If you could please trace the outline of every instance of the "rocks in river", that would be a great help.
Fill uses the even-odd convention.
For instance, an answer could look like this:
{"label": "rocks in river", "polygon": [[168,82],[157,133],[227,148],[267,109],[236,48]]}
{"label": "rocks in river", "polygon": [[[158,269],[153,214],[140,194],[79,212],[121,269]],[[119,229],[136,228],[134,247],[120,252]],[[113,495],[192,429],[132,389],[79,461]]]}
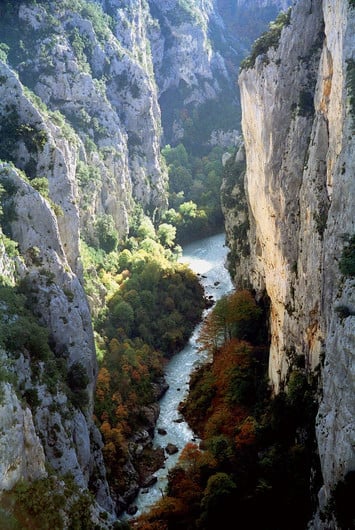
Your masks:
{"label": "rocks in river", "polygon": [[157,420],[158,419],[160,410],[159,403],[154,403],[150,404],[140,408],[140,414],[144,419],[144,421],[146,429],[151,437],[154,435],[154,431]]}
{"label": "rocks in river", "polygon": [[157,431],[159,435],[161,435],[165,436],[167,433],[167,431],[166,430],[162,428],[158,428]]}
{"label": "rocks in river", "polygon": [[129,515],[133,515],[137,513],[138,509],[139,508],[135,505],[131,505],[127,508],[126,513]]}
{"label": "rocks in river", "polygon": [[172,420],[176,423],[182,423],[184,421],[182,417],[178,418],[174,420]]}
{"label": "rocks in river", "polygon": [[175,445],[171,443],[169,443],[165,448],[166,453],[170,455],[172,455],[178,452],[178,447]]}
{"label": "rocks in river", "polygon": [[152,383],[153,395],[154,393],[154,399],[158,402],[168,389],[169,387],[164,377],[160,377],[155,383]]}
{"label": "rocks in river", "polygon": [[213,306],[215,302],[214,301],[213,297],[211,296],[205,298],[205,308],[207,309]]}
{"label": "rocks in river", "polygon": [[148,488],[155,484],[157,481],[158,480],[156,476],[152,475],[146,478],[146,479],[142,485],[144,488]]}

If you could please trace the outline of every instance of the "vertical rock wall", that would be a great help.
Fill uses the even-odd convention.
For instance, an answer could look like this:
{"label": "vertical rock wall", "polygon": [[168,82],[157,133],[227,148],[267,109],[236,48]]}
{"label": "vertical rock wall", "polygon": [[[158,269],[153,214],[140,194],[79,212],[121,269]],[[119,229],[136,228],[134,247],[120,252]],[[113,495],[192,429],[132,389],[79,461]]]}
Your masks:
{"label": "vertical rock wall", "polygon": [[[288,370],[297,356],[305,356],[305,367],[310,370],[320,369],[320,404],[317,422],[317,436],[324,483],[321,495],[321,506],[325,504],[333,487],[347,472],[355,467],[354,440],[354,352],[354,300],[353,280],[340,274],[339,263],[345,244],[344,234],[354,235],[354,112],[349,95],[349,60],[355,59],[354,36],[355,11],[347,1],[325,1],[300,0],[293,7],[290,23],[283,28],[278,46],[267,50],[257,58],[253,67],[242,71],[239,80],[242,104],[242,125],[246,155],[245,190],[249,223],[248,240],[250,253],[238,256],[235,274],[236,285],[250,284],[260,295],[265,290],[270,299],[270,319],[271,341],[269,370],[270,380],[275,392],[279,391],[287,381]],[[241,199],[236,210],[227,215],[226,228],[233,249],[233,233],[238,233],[245,208]],[[337,310],[339,306],[348,307],[347,316],[343,319]],[[240,182],[234,191],[238,197]]]}

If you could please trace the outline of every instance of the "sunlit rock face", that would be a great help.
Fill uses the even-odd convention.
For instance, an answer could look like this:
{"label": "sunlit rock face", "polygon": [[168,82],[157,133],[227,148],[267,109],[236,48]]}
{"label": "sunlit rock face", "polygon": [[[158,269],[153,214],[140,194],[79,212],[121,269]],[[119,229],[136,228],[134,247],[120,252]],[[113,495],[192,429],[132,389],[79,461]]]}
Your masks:
{"label": "sunlit rock face", "polygon": [[[79,486],[86,489],[95,476],[94,493],[102,508],[113,511],[113,504],[109,493],[101,450],[102,441],[93,421],[93,394],[97,371],[96,359],[90,312],[82,284],[79,250],[79,226],[78,189],[75,179],[75,165],[77,158],[77,144],[63,137],[63,130],[53,122],[47,110],[40,110],[28,95],[12,70],[1,64],[0,109],[2,120],[8,127],[21,132],[9,138],[8,155],[11,161],[0,163],[0,177],[4,195],[3,204],[6,214],[5,223],[20,254],[10,257],[3,242],[0,262],[2,281],[11,286],[20,280],[26,285],[32,311],[49,331],[53,355],[62,360],[63,369],[68,375],[73,367],[79,365],[85,377],[85,400],[72,404],[66,385],[66,376],[54,371],[54,359],[34,365],[27,349],[10,351],[1,350],[1,363],[4,380],[1,391],[1,489],[11,489],[19,479],[33,480],[47,475],[46,464],[61,475],[70,472]],[[34,171],[37,180],[45,175],[48,188],[48,197],[43,196],[35,187],[36,180],[28,179],[23,170]],[[18,319],[16,314],[6,316],[6,300],[1,307],[1,319]],[[2,144],[3,155],[6,146]]]}
{"label": "sunlit rock face", "polygon": [[[240,208],[227,215],[227,231],[233,247],[233,229],[240,227],[240,215],[248,213],[248,252],[239,256],[235,272],[236,285],[250,284],[261,295],[265,290],[270,299],[270,322],[271,340],[269,373],[272,386],[277,393],[287,381],[287,372],[297,356],[304,356],[306,369],[320,371],[320,403],[317,421],[317,437],[324,481],[320,502],[325,503],[333,485],[355,466],[354,437],[354,293],[352,279],[340,274],[339,263],[345,243],[343,234],[354,235],[354,110],[349,100],[348,76],[355,52],[353,43],[355,12],[346,2],[300,0],[293,8],[290,23],[283,28],[278,47],[268,49],[256,59],[255,65],[242,71],[239,80],[242,105],[242,124],[246,162],[244,189],[247,206],[240,200]],[[341,318],[337,309],[340,305],[349,308],[348,316]],[[321,528],[323,523],[316,519],[314,526]]]}
{"label": "sunlit rock face", "polygon": [[[158,106],[150,49],[147,33],[151,20],[146,3],[136,2],[122,6],[120,2],[112,0],[102,3],[109,15],[97,7],[93,10],[72,8],[65,4],[51,3],[44,5],[21,5],[18,14],[18,22],[23,26],[24,34],[31,32],[33,49],[19,68],[20,77],[41,99],[52,110],[59,110],[79,135],[82,145],[79,154],[81,161],[95,168],[99,176],[96,182],[80,182],[84,187],[81,197],[81,227],[85,231],[94,217],[104,214],[111,215],[119,232],[123,235],[128,231],[128,215],[133,206],[132,199],[136,199],[145,207],[160,208],[166,205],[166,174],[160,163],[159,149],[160,141],[160,110]],[[49,41],[42,42],[44,32],[50,33]],[[53,26],[53,16],[57,22]]]}
{"label": "sunlit rock face", "polygon": [[24,409],[16,394],[9,384],[5,384],[3,390],[2,402],[0,406],[0,426],[3,434],[0,439],[0,452],[1,456],[0,467],[0,490],[6,490],[10,489],[20,480],[32,480],[46,476],[45,463],[45,455],[40,441],[36,433],[30,408]]}

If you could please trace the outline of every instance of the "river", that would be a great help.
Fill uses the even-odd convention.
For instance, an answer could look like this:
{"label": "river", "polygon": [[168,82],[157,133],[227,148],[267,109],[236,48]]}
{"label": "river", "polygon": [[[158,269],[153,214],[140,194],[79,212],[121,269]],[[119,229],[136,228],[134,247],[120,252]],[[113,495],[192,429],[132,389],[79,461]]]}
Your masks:
{"label": "river", "polygon": [[[156,472],[157,482],[147,490],[142,490],[134,502],[138,509],[135,517],[144,512],[160,498],[166,487],[168,471],[175,465],[184,446],[189,442],[197,439],[193,432],[178,412],[178,406],[187,394],[189,386],[190,375],[197,366],[206,360],[202,353],[198,353],[197,340],[201,324],[195,328],[194,332],[185,348],[171,359],[166,367],[165,376],[169,387],[160,401],[160,413],[157,424],[153,443],[155,447],[159,446],[164,447],[170,443],[178,447],[178,452],[173,455],[167,456],[164,467]],[[215,301],[233,290],[233,285],[225,265],[228,249],[225,245],[225,234],[221,233],[189,244],[184,248],[182,257],[180,261],[188,264],[193,271],[200,276],[207,297],[212,296]],[[167,432],[166,436],[159,434],[157,429],[163,429]],[[204,316],[211,310],[206,310]]]}

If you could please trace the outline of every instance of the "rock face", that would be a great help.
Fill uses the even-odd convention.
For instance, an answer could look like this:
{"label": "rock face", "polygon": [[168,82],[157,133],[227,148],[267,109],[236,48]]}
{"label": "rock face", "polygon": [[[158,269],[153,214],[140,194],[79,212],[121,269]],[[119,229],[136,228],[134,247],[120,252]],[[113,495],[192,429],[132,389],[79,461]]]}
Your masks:
{"label": "rock face", "polygon": [[[128,229],[128,215],[133,206],[132,199],[138,200],[144,207],[159,208],[166,205],[166,175],[160,163],[159,147],[160,141],[160,110],[158,106],[147,33],[151,21],[146,3],[134,2],[121,8],[121,2],[113,0],[103,5],[113,16],[105,15],[98,5],[83,2],[81,8],[73,9],[68,1],[60,4],[50,2],[45,6],[21,5],[18,14],[18,22],[25,36],[31,34],[32,52],[19,68],[21,78],[41,99],[51,110],[59,110],[78,133],[83,143],[79,156],[82,163],[91,168],[91,178],[85,178],[79,174],[79,182],[81,186],[81,229],[92,237],[89,219],[105,214],[111,215],[120,234],[124,235]],[[50,32],[49,42],[43,43],[43,32]],[[54,16],[57,24],[52,26]],[[42,53],[43,45],[47,51]]]}
{"label": "rock face", "polygon": [[[85,381],[80,387],[86,396],[81,403],[75,402],[57,378],[59,374],[44,363],[36,363],[36,370],[27,350],[2,351],[3,364],[8,373],[9,382],[5,383],[3,402],[1,450],[2,469],[1,478],[2,489],[10,489],[20,478],[32,480],[46,475],[44,464],[48,461],[59,474],[71,473],[80,487],[86,489],[95,476],[94,490],[102,507],[112,512],[113,506],[105,476],[102,454],[95,447],[101,447],[101,439],[92,420],[93,406],[93,394],[97,369],[91,319],[87,301],[81,282],[79,262],[79,216],[76,204],[77,188],[74,180],[76,151],[61,135],[61,129],[52,122],[47,113],[41,113],[26,95],[16,75],[7,66],[1,65],[1,114],[5,123],[11,122],[16,130],[16,143],[13,137],[9,154],[18,167],[28,168],[31,159],[40,176],[45,174],[48,179],[49,199],[41,195],[19,169],[12,163],[1,162],[0,171],[1,183],[6,193],[3,199],[7,228],[18,245],[19,256],[12,258],[8,255],[5,242],[1,259],[3,278],[14,284],[16,278],[24,282],[31,307],[41,324],[49,329],[53,355],[64,363],[68,376],[77,369],[82,373]],[[5,307],[1,318],[6,318]],[[30,139],[39,142],[33,146]],[[29,405],[23,405],[24,396]],[[32,137],[25,135],[28,130]],[[11,318],[18,318],[15,313]]]}
{"label": "rock face", "polygon": [[[293,8],[290,22],[284,27],[277,47],[268,49],[256,58],[255,65],[242,71],[239,79],[242,104],[242,124],[246,164],[241,150],[233,163],[238,175],[234,188],[230,178],[223,186],[232,193],[232,204],[225,203],[227,233],[231,246],[236,286],[253,286],[260,296],[265,290],[270,300],[270,320],[271,340],[269,374],[275,393],[287,383],[287,374],[296,356],[305,356],[305,367],[310,370],[320,369],[320,403],[317,421],[317,438],[324,482],[320,504],[326,503],[332,488],[355,464],[354,441],[354,295],[352,278],[340,272],[339,263],[345,245],[344,234],[354,235],[354,107],[350,100],[353,88],[349,83],[355,53],[353,40],[355,19],[355,10],[346,2],[300,0]],[[343,315],[337,310],[341,305],[349,309]],[[317,520],[313,525],[322,529],[322,523]]]}
{"label": "rock face", "polygon": [[[40,335],[48,330],[50,348],[43,353],[40,345],[15,347],[0,341],[0,490],[9,490],[21,479],[32,480],[46,476],[48,466],[60,477],[69,471],[82,491],[89,489],[95,496],[96,511],[106,510],[113,516],[122,499],[111,499],[103,461],[101,437],[93,422],[93,399],[97,370],[90,309],[83,287],[80,239],[97,248],[103,227],[111,226],[119,238],[125,238],[136,205],[153,217],[167,207],[167,172],[160,155],[162,109],[166,138],[176,141],[191,127],[191,112],[216,102],[214,116],[220,116],[223,127],[208,123],[205,142],[220,143],[234,141],[236,132],[224,121],[236,101],[233,75],[221,53],[231,46],[225,38],[226,21],[214,1],[199,1],[190,6],[185,1],[131,0],[123,2],[119,0],[62,0],[39,2],[5,2],[0,8],[0,161],[0,194],[2,210],[0,214],[0,263],[1,285],[8,286],[14,299],[18,296],[31,314],[31,323]],[[0,300],[0,327],[21,320],[20,307],[11,310],[6,301]],[[221,115],[220,110],[228,99],[230,107]],[[171,96],[179,96],[172,105]]]}
{"label": "rock face", "polygon": [[[162,112],[162,119],[165,142],[175,144],[182,140],[193,149],[197,148],[196,135],[201,146],[221,145],[228,147],[235,144],[239,134],[239,95],[235,90],[239,62],[245,54],[251,43],[266,26],[268,21],[276,15],[279,9],[286,9],[290,4],[290,0],[270,0],[235,3],[228,1],[199,0],[189,3],[179,0],[149,0],[150,10],[155,22],[150,31],[150,39],[158,90],[159,101]],[[247,43],[242,39],[243,25],[249,17],[259,20],[256,29],[252,23],[244,34],[248,34]],[[237,30],[234,25],[240,18],[240,24]]]}
{"label": "rock face", "polygon": [[5,434],[1,437],[0,444],[0,452],[1,456],[0,467],[0,489],[5,491],[9,489],[20,480],[41,478],[46,476],[45,463],[45,455],[39,438],[36,433],[30,408],[23,408],[17,396],[12,390],[11,385],[5,383],[3,390],[2,403],[0,407],[0,413],[1,431]]}
{"label": "rock face", "polygon": [[[152,50],[157,82],[159,89],[160,104],[162,109],[165,141],[169,143],[176,143],[184,137],[192,117],[192,110],[209,101],[214,101],[220,97],[223,89],[227,85],[232,85],[232,81],[226,67],[224,60],[218,51],[211,44],[210,35],[212,27],[218,27],[220,32],[224,27],[224,23],[212,1],[191,3],[191,5],[178,1],[166,2],[158,0],[152,0],[150,4],[152,13],[156,18],[157,25],[151,33]],[[170,106],[174,100],[173,108]]]}

